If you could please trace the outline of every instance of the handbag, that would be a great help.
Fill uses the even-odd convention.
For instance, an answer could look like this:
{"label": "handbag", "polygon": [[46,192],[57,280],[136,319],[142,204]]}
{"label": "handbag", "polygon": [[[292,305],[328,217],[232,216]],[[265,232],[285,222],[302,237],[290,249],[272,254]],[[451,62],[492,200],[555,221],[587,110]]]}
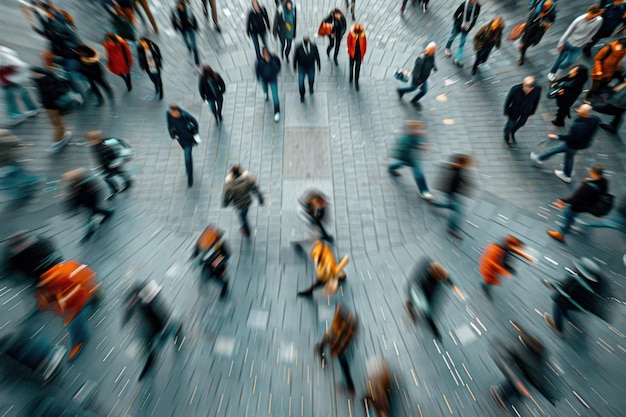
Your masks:
{"label": "handbag", "polygon": [[318,29],[318,35],[321,36],[327,36],[331,34],[332,33],[333,25],[329,23],[322,21]]}
{"label": "handbag", "polygon": [[523,34],[525,32],[526,26],[527,26],[525,22],[519,24],[514,27],[509,36],[508,39],[512,41],[518,40]]}
{"label": "handbag", "polygon": [[562,84],[560,83],[556,83],[556,85],[552,86],[548,89],[547,96],[548,99],[556,99],[559,94],[564,90]]}

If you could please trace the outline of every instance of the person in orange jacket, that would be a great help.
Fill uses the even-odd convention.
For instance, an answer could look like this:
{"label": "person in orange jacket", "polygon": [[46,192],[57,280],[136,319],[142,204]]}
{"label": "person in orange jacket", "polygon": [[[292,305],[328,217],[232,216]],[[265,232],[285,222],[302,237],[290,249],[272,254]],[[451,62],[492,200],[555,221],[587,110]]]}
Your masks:
{"label": "person in orange jacket", "polygon": [[354,78],[356,92],[359,91],[359,80],[361,64],[366,52],[367,43],[365,30],[361,23],[354,23],[351,28],[347,38],[347,44],[350,63],[350,72],[349,81],[351,84]]}
{"label": "person in orange jacket", "polygon": [[487,296],[491,299],[491,286],[501,286],[501,275],[511,279],[513,270],[510,263],[510,257],[515,254],[534,262],[531,256],[523,252],[523,243],[517,238],[508,234],[499,243],[494,242],[490,243],[486,246],[480,259],[479,266],[480,272],[484,280],[482,284],[483,289]]}
{"label": "person in orange jacket", "polygon": [[316,270],[317,279],[312,286],[305,290],[298,292],[297,296],[304,296],[308,297],[312,296],[315,289],[321,286],[325,286],[325,292],[329,295],[334,294],[338,288],[339,281],[346,279],[346,274],[343,268],[349,263],[349,258],[346,254],[342,259],[338,265],[336,259],[328,244],[319,239],[314,245],[311,252],[311,257],[314,263]]}
{"label": "person in orange jacket", "polygon": [[590,104],[593,97],[602,87],[610,83],[613,78],[622,78],[621,74],[623,70],[621,62],[626,55],[626,38],[622,38],[614,41],[605,46],[597,52],[594,58],[594,64],[591,73],[592,83],[583,102]]}

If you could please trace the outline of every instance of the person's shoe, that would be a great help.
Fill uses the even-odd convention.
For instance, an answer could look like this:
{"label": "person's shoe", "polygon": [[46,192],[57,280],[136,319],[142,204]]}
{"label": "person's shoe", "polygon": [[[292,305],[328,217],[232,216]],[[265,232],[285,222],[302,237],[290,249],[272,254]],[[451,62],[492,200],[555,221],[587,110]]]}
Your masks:
{"label": "person's shoe", "polygon": [[249,229],[245,227],[241,227],[240,229],[240,233],[245,237],[247,237],[251,234],[250,233]]}
{"label": "person's shoe", "polygon": [[603,123],[601,123],[600,122],[599,127],[611,133],[616,134],[617,132],[617,131],[612,125]]}
{"label": "person's shoe", "polygon": [[551,72],[550,72],[547,77],[549,80],[550,81],[555,81],[556,79],[556,74]]}
{"label": "person's shoe", "polygon": [[450,49],[446,48],[445,47],[444,53],[446,57],[451,57],[452,55],[452,53]]}
{"label": "person's shoe", "polygon": [[543,317],[546,323],[560,336],[562,333],[557,327],[552,316],[548,312],[544,313]]}
{"label": "person's shoe", "polygon": [[388,169],[389,174],[392,176],[396,177],[400,177],[402,174],[396,170]]}
{"label": "person's shoe", "polygon": [[338,65],[338,60],[336,57],[334,60],[334,63],[337,67]]}
{"label": "person's shoe", "polygon": [[555,126],[560,127],[564,127],[565,125],[565,123],[561,121],[561,122],[556,119],[552,120],[551,123]]}
{"label": "person's shoe", "polygon": [[276,112],[274,115],[274,119],[276,123],[277,122],[280,120],[280,112]]}
{"label": "person's shoe", "polygon": [[330,48],[327,48],[327,56],[329,60],[330,58]]}
{"label": "person's shoe", "polygon": [[417,109],[421,109],[422,107],[421,103],[418,102],[420,101],[411,101],[410,103],[413,107]]}
{"label": "person's shoe", "polygon": [[477,68],[475,67],[473,67],[471,73],[472,76],[475,76],[477,73]]}
{"label": "person's shoe", "polygon": [[269,99],[268,95],[266,92],[264,95],[264,100],[267,102]]}
{"label": "person's shoe", "polygon": [[313,291],[309,290],[305,291],[302,291],[297,293],[297,296],[300,297],[311,297],[313,295]]}
{"label": "person's shoe", "polygon": [[402,99],[404,94],[405,93],[401,92],[398,88],[397,92],[399,99]]}
{"label": "person's shoe", "polygon": [[519,58],[517,62],[518,66],[523,66],[524,62],[524,58]]}
{"label": "person's shoe", "polygon": [[223,299],[226,297],[228,288],[228,283],[229,282],[225,281],[222,287],[219,298]]}
{"label": "person's shoe", "polygon": [[543,163],[540,159],[539,161],[539,154],[536,152],[531,152],[530,156],[530,160],[532,161],[535,166],[540,167],[544,164]]}
{"label": "person's shoe", "polygon": [[188,177],[188,188],[191,188],[193,185],[193,177]]}
{"label": "person's shoe", "polygon": [[352,12],[351,17],[353,21],[357,20],[355,18],[355,14],[353,13]]}
{"label": "person's shoe", "polygon": [[490,285],[483,281],[481,284],[482,289],[485,294],[489,300],[492,300],[492,295],[491,290],[489,286]]}
{"label": "person's shoe", "polygon": [[434,198],[432,194],[428,191],[424,191],[426,192],[420,193],[421,198],[427,201],[432,201]]}
{"label": "person's shoe", "polygon": [[353,79],[352,74],[349,78],[349,83],[352,83],[353,81]]}
{"label": "person's shoe", "polygon": [[554,170],[554,174],[560,179],[566,183],[571,183],[572,181],[571,177],[567,176],[563,171],[559,170]]}
{"label": "person's shoe", "polygon": [[463,68],[463,64],[458,61],[456,60],[457,59],[453,60],[453,65],[457,66],[458,67]]}
{"label": "person's shoe", "polygon": [[68,355],[68,360],[72,361],[82,350],[85,343],[81,342],[72,347]]}
{"label": "person's shoe", "polygon": [[515,135],[516,134],[512,133],[511,132],[510,137],[511,142],[516,143],[516,140]]}
{"label": "person's shoe", "polygon": [[124,187],[120,190],[117,192],[123,192],[127,190],[132,186],[133,182],[131,179],[127,179],[129,180],[126,180]]}
{"label": "person's shoe", "polygon": [[152,367],[153,364],[156,356],[154,352],[150,352],[150,353],[144,366],[138,378],[140,380],[142,380],[149,372]]}
{"label": "person's shoe", "polygon": [[410,300],[405,303],[405,307],[409,316],[409,318],[412,324],[416,323],[418,319],[418,314],[414,305],[412,301],[411,302]]}
{"label": "person's shoe", "polygon": [[68,143],[71,137],[71,133],[70,131],[66,131],[63,137],[60,141],[54,143],[48,150],[50,152],[56,153],[61,151]]}
{"label": "person's shoe", "polygon": [[301,95],[300,98],[300,102],[303,103],[304,103],[305,99],[304,100],[304,95]]}
{"label": "person's shoe", "polygon": [[563,234],[560,232],[555,230],[549,229],[548,228],[547,233],[548,235],[554,239],[562,243],[565,243],[565,239]]}
{"label": "person's shoe", "polygon": [[39,113],[39,109],[35,109],[27,111],[23,114],[27,117],[32,117],[38,114]]}
{"label": "person's shoe", "polygon": [[355,83],[355,89],[357,92],[360,91],[360,87],[358,83]]}
{"label": "person's shoe", "polygon": [[310,87],[309,94],[312,95],[314,94],[314,88],[312,87]]}
{"label": "person's shoe", "polygon": [[490,392],[492,397],[494,401],[500,408],[508,413],[508,411],[505,404],[498,391],[498,387],[492,386],[490,388]]}
{"label": "person's shoe", "polygon": [[215,29],[218,33],[222,33],[221,27],[219,25],[215,25]]}

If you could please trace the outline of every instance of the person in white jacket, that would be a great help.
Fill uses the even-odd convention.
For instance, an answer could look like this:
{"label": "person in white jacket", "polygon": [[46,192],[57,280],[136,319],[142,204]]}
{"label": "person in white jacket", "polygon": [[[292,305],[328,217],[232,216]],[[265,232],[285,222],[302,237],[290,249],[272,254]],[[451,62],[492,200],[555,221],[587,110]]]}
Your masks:
{"label": "person in white jacket", "polygon": [[[25,121],[25,117],[32,117],[38,113],[38,108],[23,85],[28,81],[30,77],[28,65],[18,57],[17,52],[5,46],[0,45],[0,85],[4,91],[5,99],[5,107],[10,126]],[[16,93],[20,96],[26,111],[23,113],[21,112],[16,99]]]}
{"label": "person in white jacket", "polygon": [[587,9],[587,13],[576,18],[570,25],[559,41],[557,48],[560,52],[548,75],[549,81],[555,81],[558,70],[568,68],[579,56],[582,52],[585,45],[591,41],[593,37],[600,28],[602,24],[602,9],[596,3]]}

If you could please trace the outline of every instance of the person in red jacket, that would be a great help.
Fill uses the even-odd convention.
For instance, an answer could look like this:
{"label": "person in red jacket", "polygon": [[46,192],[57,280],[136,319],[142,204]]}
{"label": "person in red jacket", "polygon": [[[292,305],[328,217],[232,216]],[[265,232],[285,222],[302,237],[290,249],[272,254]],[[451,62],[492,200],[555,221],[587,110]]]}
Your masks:
{"label": "person in red jacket", "polygon": [[359,79],[361,64],[366,52],[367,43],[365,31],[363,25],[360,23],[354,23],[351,28],[347,38],[348,53],[350,58],[350,73],[349,82],[352,83],[354,77],[355,87],[356,91],[359,91]]}
{"label": "person in red jacket", "polygon": [[106,36],[103,45],[106,51],[107,59],[107,67],[111,73],[121,77],[125,82],[128,91],[132,90],[131,76],[132,56],[131,52],[127,43],[124,39],[109,31]]}
{"label": "person in red jacket", "polygon": [[479,262],[479,270],[484,280],[482,287],[486,295],[491,299],[491,286],[501,286],[501,276],[512,278],[513,269],[511,265],[510,259],[512,255],[517,255],[536,263],[536,261],[529,255],[523,252],[523,243],[517,238],[510,235],[506,235],[501,242],[491,242],[485,248]]}

